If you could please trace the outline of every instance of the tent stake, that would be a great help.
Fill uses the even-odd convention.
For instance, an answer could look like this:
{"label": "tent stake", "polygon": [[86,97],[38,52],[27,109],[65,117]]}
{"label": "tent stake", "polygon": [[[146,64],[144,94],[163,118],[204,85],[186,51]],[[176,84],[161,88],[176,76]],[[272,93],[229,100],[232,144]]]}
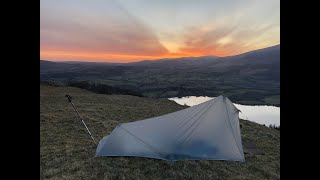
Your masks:
{"label": "tent stake", "polygon": [[72,97],[71,96],[67,94],[67,95],[64,96],[67,97],[69,101],[72,105],[74,109],[84,125],[86,129],[91,137],[95,144],[96,146],[97,144],[91,133],[86,125],[84,121],[81,117],[78,111],[75,107],[72,101]]}

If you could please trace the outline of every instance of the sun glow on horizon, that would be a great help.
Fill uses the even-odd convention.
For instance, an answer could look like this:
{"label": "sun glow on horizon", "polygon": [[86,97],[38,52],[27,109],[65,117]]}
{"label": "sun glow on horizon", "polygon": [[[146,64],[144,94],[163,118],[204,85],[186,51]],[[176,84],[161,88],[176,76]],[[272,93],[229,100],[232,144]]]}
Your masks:
{"label": "sun glow on horizon", "polygon": [[171,53],[160,55],[149,55],[151,56],[145,55],[139,55],[121,54],[99,53],[86,52],[66,51],[65,52],[61,51],[44,51],[40,52],[40,59],[42,60],[63,61],[86,61],[91,62],[89,61],[96,62],[119,62],[123,63],[128,62],[133,62],[145,60],[154,60],[168,58],[194,57],[196,57],[205,56],[201,53]]}
{"label": "sun glow on horizon", "polygon": [[226,1],[206,0],[193,1],[189,0],[182,1],[172,0],[153,1],[143,0],[110,0],[104,1],[70,0],[62,1],[42,0],[40,6],[40,58],[45,60],[64,61],[131,62],[145,60],[153,60],[167,58],[210,56],[228,56],[235,55],[280,44],[280,2],[276,0],[262,0],[258,2],[253,0]]}

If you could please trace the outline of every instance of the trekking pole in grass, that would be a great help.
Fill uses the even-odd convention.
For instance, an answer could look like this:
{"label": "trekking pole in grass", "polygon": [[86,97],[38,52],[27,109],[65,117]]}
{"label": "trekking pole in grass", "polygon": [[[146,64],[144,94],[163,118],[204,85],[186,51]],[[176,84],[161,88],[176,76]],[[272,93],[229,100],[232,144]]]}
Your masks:
{"label": "trekking pole in grass", "polygon": [[97,144],[91,133],[86,125],[84,121],[81,117],[78,111],[75,107],[72,101],[72,97],[71,96],[67,94],[67,95],[64,96],[67,97],[69,101],[72,105],[74,109],[84,125],[86,129],[91,137],[95,144],[96,146]]}

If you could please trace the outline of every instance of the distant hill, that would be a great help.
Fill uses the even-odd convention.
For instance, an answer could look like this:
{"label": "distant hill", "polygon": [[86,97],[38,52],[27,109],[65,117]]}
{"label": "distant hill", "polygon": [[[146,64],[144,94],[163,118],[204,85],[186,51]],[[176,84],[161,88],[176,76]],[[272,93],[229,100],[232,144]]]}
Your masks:
{"label": "distant hill", "polygon": [[219,58],[215,56],[203,56],[201,57],[191,57],[173,58],[169,58],[154,60],[146,60],[137,62],[129,63],[126,65],[132,66],[136,66],[153,67],[157,66],[160,67],[164,67],[181,66],[185,66],[183,67],[190,66],[200,66],[205,64],[209,62],[209,63],[215,61],[213,60]]}
{"label": "distant hill", "polygon": [[[241,136],[245,154],[245,163],[225,161],[212,161],[208,160],[190,161],[179,161],[172,163],[162,160],[146,158],[130,157],[94,157],[96,148],[71,105],[64,96],[68,93],[73,97],[73,101],[79,112],[86,123],[92,134],[97,141],[109,134],[118,124],[140,120],[151,117],[159,116],[186,108],[166,99],[147,98],[124,95],[108,95],[92,93],[82,89],[71,87],[55,87],[44,85],[40,85],[40,179],[139,179],[144,180],[157,179],[280,179],[280,131],[263,126],[256,123],[244,120],[240,120],[241,127]],[[260,152],[246,151],[246,147],[249,142],[255,144]]]}
{"label": "distant hill", "polygon": [[50,81],[62,83],[91,90],[100,93],[124,94],[125,93],[149,97],[163,97],[186,96],[192,95],[199,96],[203,95],[208,96],[217,96],[223,94],[227,96],[234,102],[245,104],[267,104],[280,106],[280,45],[253,51],[234,56],[222,57],[211,56],[197,57],[188,57],[182,58],[153,60],[130,63],[100,63],[78,62],[60,62],[40,61],[40,77],[41,81]]}

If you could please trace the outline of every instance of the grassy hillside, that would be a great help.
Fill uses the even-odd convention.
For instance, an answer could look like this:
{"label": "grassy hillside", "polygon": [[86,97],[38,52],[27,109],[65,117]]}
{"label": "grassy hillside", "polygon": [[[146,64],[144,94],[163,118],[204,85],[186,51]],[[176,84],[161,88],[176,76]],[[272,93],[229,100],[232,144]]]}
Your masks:
{"label": "grassy hillside", "polygon": [[186,108],[168,100],[138,97],[125,95],[109,95],[97,94],[81,89],[70,87],[54,87],[46,85],[40,85],[40,170],[42,179],[280,179],[280,132],[252,122],[241,120],[242,128],[241,130],[243,142],[251,141],[257,145],[265,154],[259,155],[245,154],[246,163],[219,161],[179,161],[175,163],[155,159],[128,157],[94,157],[95,153],[95,147],[80,121],[71,106],[63,95],[68,93],[72,95],[76,106],[86,122],[94,137],[99,140],[104,136],[110,133],[116,125],[120,123],[133,121],[165,114]]}

